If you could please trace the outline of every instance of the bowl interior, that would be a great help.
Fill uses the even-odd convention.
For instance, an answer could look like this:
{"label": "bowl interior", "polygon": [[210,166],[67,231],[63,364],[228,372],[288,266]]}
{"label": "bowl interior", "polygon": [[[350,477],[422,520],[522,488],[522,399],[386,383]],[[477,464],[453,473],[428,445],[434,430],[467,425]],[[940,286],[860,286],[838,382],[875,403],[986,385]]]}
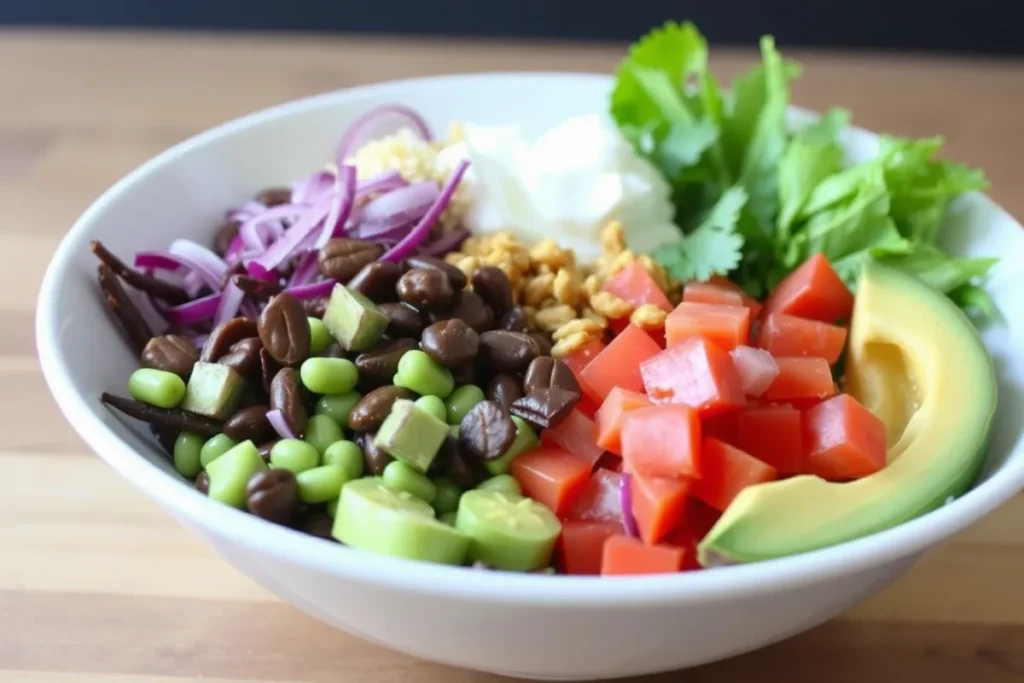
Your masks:
{"label": "bowl interior", "polygon": [[[265,187],[284,184],[329,161],[344,125],[371,106],[399,101],[420,111],[435,131],[443,131],[451,120],[491,123],[519,122],[529,132],[537,132],[567,116],[605,111],[609,80],[606,76],[573,74],[484,74],[394,82],[321,96],[271,109],[231,123],[180,144],[127,176],[95,203],[67,235],[44,282],[38,315],[39,340],[44,369],[61,407],[89,443],[122,472],[126,463],[114,456],[111,438],[120,440],[151,466],[177,477],[143,426],[119,419],[97,401],[101,391],[121,392],[137,362],[102,305],[95,283],[96,264],[88,248],[89,240],[100,239],[114,252],[128,259],[137,250],[165,248],[173,238],[186,237],[207,243],[225,210]],[[951,212],[947,243],[957,254],[1002,256],[991,282],[991,290],[1006,320],[984,331],[985,342],[994,357],[999,378],[1000,406],[985,474],[994,486],[986,493],[977,490],[932,515],[946,515],[948,524],[934,538],[953,532],[1006,499],[1024,483],[1024,454],[1020,446],[1024,417],[1024,298],[1018,294],[1024,290],[1024,237],[1019,224],[983,196],[970,196],[957,203]],[[853,130],[846,136],[851,157],[862,158],[873,153],[878,140],[869,132]],[[950,509],[964,504],[960,525]],[[796,122],[807,120],[806,112],[794,111]],[[899,529],[881,534],[907,533]],[[977,493],[979,500],[966,508]]]}

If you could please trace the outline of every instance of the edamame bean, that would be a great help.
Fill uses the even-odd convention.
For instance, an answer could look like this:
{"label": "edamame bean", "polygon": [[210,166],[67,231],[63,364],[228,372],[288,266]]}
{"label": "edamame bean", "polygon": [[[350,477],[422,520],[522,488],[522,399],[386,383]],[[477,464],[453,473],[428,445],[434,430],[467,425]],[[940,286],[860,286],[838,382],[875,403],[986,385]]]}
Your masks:
{"label": "edamame bean", "polygon": [[355,386],[358,379],[358,370],[353,362],[343,358],[333,358],[318,357],[305,360],[300,367],[300,377],[303,385],[313,393],[324,394],[341,394],[351,391]]}
{"label": "edamame bean", "polygon": [[200,452],[200,460],[201,464],[204,469],[212,462],[216,459],[235,446],[237,443],[225,434],[218,434],[207,440],[203,445]]}
{"label": "edamame bean", "polygon": [[394,377],[394,385],[409,389],[421,395],[432,395],[444,399],[454,390],[454,381],[449,370],[432,359],[424,352],[420,350],[412,350],[405,353],[399,361],[398,370]]}
{"label": "edamame bean", "polygon": [[308,321],[310,329],[310,351],[311,355],[318,355],[324,352],[332,343],[333,339],[321,319],[312,317],[308,317]]}
{"label": "edamame bean", "polygon": [[387,487],[397,491],[404,491],[428,503],[432,503],[436,496],[437,490],[433,482],[404,462],[396,460],[388,464],[385,468],[382,475],[384,483]]}
{"label": "edamame bean", "polygon": [[342,487],[347,481],[344,470],[337,466],[325,465],[306,470],[296,475],[299,497],[301,501],[307,504],[313,504],[326,503],[337,499]]}
{"label": "edamame bean", "polygon": [[478,484],[477,488],[483,490],[492,490],[514,495],[522,496],[522,490],[518,481],[510,475],[506,474],[501,474],[490,478]]}
{"label": "edamame bean", "polygon": [[356,443],[346,440],[341,440],[333,443],[326,449],[323,455],[323,464],[341,467],[345,472],[348,479],[355,479],[362,475],[364,468],[364,454],[362,450]]}
{"label": "edamame bean", "polygon": [[316,403],[314,413],[320,415],[326,415],[330,417],[344,429],[349,428],[349,415],[354,407],[363,396],[358,392],[353,390],[342,394],[334,394],[321,396]]}
{"label": "edamame bean", "polygon": [[271,448],[270,461],[274,468],[286,469],[297,475],[302,472],[320,466],[320,454],[315,446],[305,441],[294,439],[281,439]]}
{"label": "edamame bean", "polygon": [[443,523],[451,526],[455,525],[457,517],[457,512],[447,512],[439,515],[438,520]]}
{"label": "edamame bean", "polygon": [[438,515],[456,511],[458,507],[459,499],[462,493],[461,489],[449,478],[445,477],[434,480],[434,484],[436,489],[436,493],[432,504]]}
{"label": "edamame bean", "polygon": [[257,472],[266,470],[267,467],[254,444],[250,441],[245,441],[230,449],[210,464],[207,472],[209,479],[208,497],[238,508],[244,508],[246,504],[246,488],[250,477]]}
{"label": "edamame bean", "polygon": [[454,390],[452,394],[445,400],[446,410],[446,421],[451,425],[459,425],[467,413],[478,403],[485,400],[485,395],[482,389],[475,385],[464,385]]}
{"label": "edamame bean", "polygon": [[128,384],[129,393],[135,400],[161,408],[170,409],[175,408],[183,401],[186,391],[186,385],[183,379],[177,375],[166,371],[149,368],[140,368],[133,372],[129,379]]}
{"label": "edamame bean", "polygon": [[444,401],[436,396],[429,395],[423,396],[414,402],[419,408],[436,417],[442,422],[446,422],[446,409]]}
{"label": "edamame bean", "polygon": [[199,435],[188,432],[182,432],[176,437],[173,450],[173,461],[176,469],[184,478],[193,479],[203,470],[200,454],[205,440]]}
{"label": "edamame bean", "polygon": [[308,420],[306,427],[305,441],[314,446],[318,452],[322,455],[331,444],[344,438],[343,432],[340,426],[332,419],[325,415],[313,415]]}

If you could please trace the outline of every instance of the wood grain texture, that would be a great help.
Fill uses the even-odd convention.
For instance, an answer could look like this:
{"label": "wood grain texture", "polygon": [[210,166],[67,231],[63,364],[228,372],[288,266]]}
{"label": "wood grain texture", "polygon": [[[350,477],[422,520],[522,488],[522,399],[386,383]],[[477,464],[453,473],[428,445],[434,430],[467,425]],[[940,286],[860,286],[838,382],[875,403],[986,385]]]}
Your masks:
{"label": "wood grain texture", "polygon": [[[232,36],[0,32],[0,236],[0,380],[20,398],[5,401],[0,454],[0,683],[324,682],[483,683],[497,678],[422,663],[332,631],[278,600],[235,571],[173,522],[86,450],[55,409],[37,369],[31,327],[36,292],[46,263],[63,233],[96,196],[125,172],[171,144],[214,124],[288,99],[371,81],[446,72],[521,69],[609,71],[625,46],[591,47],[564,45]],[[647,682],[773,681],[854,683],[911,681],[997,683],[1024,679],[1024,499],[1020,497],[926,559],[900,583],[822,628],[758,652],[697,670],[642,679]],[[811,108],[842,104],[866,127],[907,135],[945,134],[950,157],[984,167],[993,183],[992,195],[1012,212],[1024,216],[1020,151],[1024,146],[1024,67],[1021,63],[904,59],[881,55],[795,54],[807,65],[795,101]],[[718,72],[727,78],[751,62],[752,53],[718,54]]]}

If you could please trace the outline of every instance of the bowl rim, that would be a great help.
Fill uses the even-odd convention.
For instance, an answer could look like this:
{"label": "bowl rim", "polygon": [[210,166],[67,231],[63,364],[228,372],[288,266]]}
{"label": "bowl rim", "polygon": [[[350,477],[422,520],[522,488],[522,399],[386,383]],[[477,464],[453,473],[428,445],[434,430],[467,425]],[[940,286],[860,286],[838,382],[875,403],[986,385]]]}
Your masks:
{"label": "bowl rim", "polygon": [[[395,558],[347,548],[263,520],[211,500],[162,471],[125,442],[98,416],[97,404],[76,393],[60,350],[57,303],[77,244],[85,241],[94,222],[102,221],[108,206],[130,192],[138,180],[213,140],[262,123],[388,89],[456,84],[471,86],[476,81],[531,79],[589,79],[608,84],[612,76],[598,73],[503,71],[398,79],[329,92],[273,106],[217,125],[161,152],[121,178],[89,206],[62,239],[46,271],[37,301],[36,322],[37,349],[44,378],[62,413],[88,446],[126,479],[180,519],[257,552],[339,577],[404,591],[505,604],[552,604],[584,608],[623,604],[707,601],[783,590],[865,570],[910,557],[977,521],[1024,488],[1024,458],[1012,459],[983,482],[941,508],[887,530],[841,544],[793,556],[700,572],[633,577],[551,576],[482,571]],[[791,111],[798,119],[814,115],[806,110],[794,106]],[[854,127],[854,134],[877,135]]]}

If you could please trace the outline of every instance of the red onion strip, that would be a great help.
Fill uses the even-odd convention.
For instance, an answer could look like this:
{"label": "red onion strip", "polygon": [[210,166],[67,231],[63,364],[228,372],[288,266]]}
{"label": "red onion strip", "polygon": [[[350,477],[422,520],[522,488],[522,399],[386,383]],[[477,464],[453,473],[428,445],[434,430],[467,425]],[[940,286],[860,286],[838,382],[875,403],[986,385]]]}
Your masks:
{"label": "red onion strip", "polygon": [[281,438],[290,439],[294,439],[298,437],[290,428],[287,423],[281,410],[275,409],[267,412],[266,415],[268,421]]}
{"label": "red onion strip", "polygon": [[284,235],[270,246],[262,256],[250,262],[247,267],[250,275],[257,277],[265,277],[293,255],[303,243],[316,229],[325,218],[330,207],[325,202],[321,202],[316,206],[306,209],[299,219],[287,229]]}
{"label": "red onion strip", "polygon": [[418,113],[411,109],[402,105],[385,105],[370,110],[359,117],[347,128],[339,143],[336,155],[337,164],[339,167],[361,146],[373,129],[374,125],[384,118],[392,116],[401,119],[423,139],[429,141],[432,137],[429,127]]}
{"label": "red onion strip", "polygon": [[323,248],[331,238],[341,234],[354,206],[356,187],[356,170],[354,166],[340,166],[335,182],[335,188],[331,203],[331,207],[315,245],[316,250]]}
{"label": "red onion strip", "polygon": [[219,325],[235,317],[238,313],[239,308],[245,297],[245,293],[237,286],[232,278],[228,282],[224,289],[215,315],[214,324]]}
{"label": "red onion strip", "polygon": [[469,160],[462,160],[452,172],[441,191],[437,199],[413,230],[396,245],[390,249],[382,256],[381,260],[397,262],[409,255],[425,240],[434,225],[448,204],[469,165]]}
{"label": "red onion strip", "polygon": [[377,193],[389,192],[408,185],[408,182],[396,171],[386,171],[366,179],[358,181],[356,188],[356,194],[357,198],[370,194]]}
{"label": "red onion strip", "polygon": [[323,280],[317,282],[290,287],[285,290],[294,297],[299,300],[309,300],[329,296],[337,283],[333,280]]}
{"label": "red onion strip", "polygon": [[627,535],[636,538],[640,536],[639,531],[633,513],[631,482],[632,476],[628,473],[623,473],[620,482],[620,499],[621,503],[623,524]]}
{"label": "red onion strip", "polygon": [[215,293],[166,310],[166,318],[171,324],[186,327],[213,318],[216,314],[222,297],[221,293]]}

